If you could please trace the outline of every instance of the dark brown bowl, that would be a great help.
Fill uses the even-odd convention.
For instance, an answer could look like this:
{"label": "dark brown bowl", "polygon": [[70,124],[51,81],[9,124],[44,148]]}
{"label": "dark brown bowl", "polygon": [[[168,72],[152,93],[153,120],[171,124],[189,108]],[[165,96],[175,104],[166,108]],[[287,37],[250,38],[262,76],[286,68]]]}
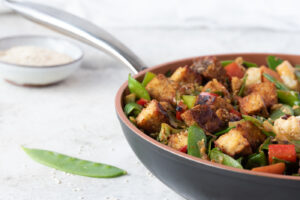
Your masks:
{"label": "dark brown bowl", "polygon": [[[175,150],[167,146],[160,143],[142,132],[129,121],[123,111],[123,99],[124,95],[128,94],[127,83],[125,82],[118,91],[115,101],[116,111],[125,136],[132,149],[143,164],[160,180],[177,193],[188,199],[244,199],[300,199],[300,177],[270,174],[257,172],[230,167],[193,157]],[[235,54],[214,55],[220,60],[229,60],[241,56],[248,61],[254,62],[260,65],[266,64],[266,57],[269,55],[274,55],[287,60],[294,64],[300,63],[300,55],[276,54],[254,53],[245,53]],[[167,63],[146,69],[135,76],[138,80],[142,80],[144,74],[148,71],[156,73],[164,73],[169,70],[173,70],[180,66],[188,65],[192,63],[195,58],[189,58]]]}

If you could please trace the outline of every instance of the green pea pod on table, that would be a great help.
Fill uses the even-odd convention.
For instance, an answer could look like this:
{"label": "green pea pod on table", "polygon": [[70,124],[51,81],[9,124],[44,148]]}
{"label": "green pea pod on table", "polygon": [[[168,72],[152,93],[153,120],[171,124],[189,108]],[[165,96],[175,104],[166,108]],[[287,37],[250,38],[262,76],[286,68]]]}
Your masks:
{"label": "green pea pod on table", "polygon": [[157,75],[151,72],[147,72],[144,77],[144,78],[142,82],[142,86],[145,87],[146,87],[146,85]]}
{"label": "green pea pod on table", "polygon": [[280,102],[283,103],[287,104],[293,107],[295,105],[299,106],[300,104],[300,102],[299,93],[295,91],[289,91],[277,90],[277,95]]}
{"label": "green pea pod on table", "polygon": [[148,92],[145,88],[140,82],[136,80],[129,74],[128,79],[128,87],[131,93],[133,93],[137,95],[137,97],[142,98],[148,100],[150,100],[150,96]]}
{"label": "green pea pod on table", "polygon": [[55,152],[50,151],[46,150],[37,149],[33,149],[22,147],[25,152],[34,160],[44,165],[69,173],[84,176],[98,178],[111,178],[127,174],[127,172],[119,168],[110,165],[83,160]]}
{"label": "green pea pod on table", "polygon": [[199,146],[204,147],[206,146],[207,140],[205,133],[200,127],[193,125],[194,126],[190,126],[188,130],[188,154],[196,157],[200,157],[200,159],[203,155]]}
{"label": "green pea pod on table", "polygon": [[213,161],[224,165],[233,167],[243,169],[243,168],[239,161],[236,160],[220,151],[218,148],[215,148],[211,150],[210,155],[210,159]]}
{"label": "green pea pod on table", "polygon": [[273,56],[268,56],[267,59],[267,63],[269,68],[275,71],[276,71],[276,67],[282,63],[283,61],[283,60],[277,57]]}

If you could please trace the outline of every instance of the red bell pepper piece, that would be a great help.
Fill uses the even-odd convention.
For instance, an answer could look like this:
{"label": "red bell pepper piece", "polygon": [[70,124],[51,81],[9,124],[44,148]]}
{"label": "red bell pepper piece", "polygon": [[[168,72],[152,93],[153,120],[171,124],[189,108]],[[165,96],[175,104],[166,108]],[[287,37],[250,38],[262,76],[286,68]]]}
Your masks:
{"label": "red bell pepper piece", "polygon": [[181,152],[186,153],[187,153],[187,145],[186,145],[178,150]]}
{"label": "red bell pepper piece", "polygon": [[273,158],[273,157],[277,157],[276,158],[291,162],[295,162],[297,161],[297,157],[296,152],[295,145],[291,144],[270,144],[269,147],[268,156],[269,154],[269,163],[272,164]]}
{"label": "red bell pepper piece", "polygon": [[241,118],[242,117],[241,113],[237,111],[234,109],[230,110],[229,112],[236,115]]}
{"label": "red bell pepper piece", "polygon": [[148,102],[148,100],[142,98],[140,99],[136,102],[136,103],[144,107]]}
{"label": "red bell pepper piece", "polygon": [[211,96],[218,97],[219,95],[215,93],[205,92],[201,92],[200,95],[207,96]]}
{"label": "red bell pepper piece", "polygon": [[233,62],[231,63],[227,65],[226,65],[224,69],[226,70],[227,74],[230,78],[234,77],[243,78],[244,76],[245,71],[243,67],[239,65],[235,62]]}
{"label": "red bell pepper piece", "polygon": [[273,165],[264,166],[260,167],[252,168],[252,171],[261,172],[276,174],[283,174],[285,170],[285,163],[279,162],[281,163],[271,164]]}

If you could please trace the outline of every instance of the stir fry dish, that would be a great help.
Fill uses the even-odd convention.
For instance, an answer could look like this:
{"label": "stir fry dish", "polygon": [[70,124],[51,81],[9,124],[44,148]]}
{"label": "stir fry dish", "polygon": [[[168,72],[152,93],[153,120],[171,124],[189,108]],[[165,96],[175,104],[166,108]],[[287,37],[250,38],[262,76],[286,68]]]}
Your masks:
{"label": "stir fry dish", "polygon": [[259,66],[255,63],[244,61],[241,56],[233,60],[219,61],[214,57],[206,57],[197,59],[189,66],[181,66],[174,71],[163,74],[146,73],[141,83],[129,75],[128,86],[130,93],[124,97],[124,111],[130,121],[145,133],[162,143],[181,152],[203,159],[229,166],[253,171],[297,176],[300,175],[299,165],[300,151],[300,66],[294,66],[287,60],[283,60],[274,56],[267,56],[265,65]]}

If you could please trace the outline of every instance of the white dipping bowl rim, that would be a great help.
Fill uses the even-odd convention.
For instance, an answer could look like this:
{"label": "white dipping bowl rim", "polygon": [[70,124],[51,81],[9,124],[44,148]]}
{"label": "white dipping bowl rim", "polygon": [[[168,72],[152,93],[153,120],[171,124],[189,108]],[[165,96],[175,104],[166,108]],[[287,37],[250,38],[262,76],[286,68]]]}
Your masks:
{"label": "white dipping bowl rim", "polygon": [[65,79],[69,76],[75,71],[80,68],[84,55],[83,50],[77,45],[67,39],[50,36],[36,35],[14,35],[16,36],[11,36],[0,38],[0,51],[4,51],[10,48],[17,46],[34,46],[49,49],[70,56],[72,59],[72,61],[66,63],[54,65],[44,66],[43,65],[39,66],[22,65],[18,64],[10,63],[4,61],[0,61],[0,77],[7,81],[18,85],[29,86],[44,86],[53,84],[61,81]]}

